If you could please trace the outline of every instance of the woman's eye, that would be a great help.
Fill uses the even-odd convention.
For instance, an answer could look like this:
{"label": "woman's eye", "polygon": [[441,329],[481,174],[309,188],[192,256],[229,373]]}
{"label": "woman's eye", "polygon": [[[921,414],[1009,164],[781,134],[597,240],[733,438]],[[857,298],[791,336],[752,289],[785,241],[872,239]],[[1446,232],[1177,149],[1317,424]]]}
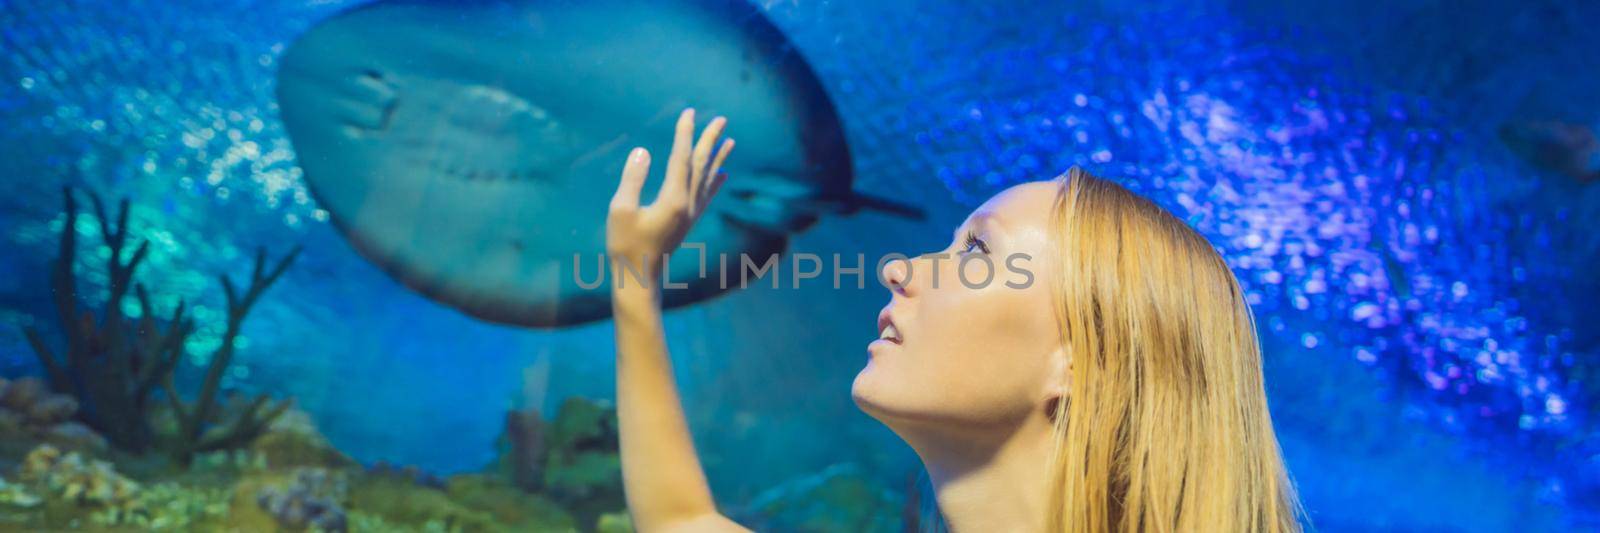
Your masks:
{"label": "woman's eye", "polygon": [[966,240],[964,246],[964,253],[969,253],[976,249],[985,253],[989,253],[989,249],[987,245],[983,240],[978,238],[975,233],[969,232],[966,237]]}

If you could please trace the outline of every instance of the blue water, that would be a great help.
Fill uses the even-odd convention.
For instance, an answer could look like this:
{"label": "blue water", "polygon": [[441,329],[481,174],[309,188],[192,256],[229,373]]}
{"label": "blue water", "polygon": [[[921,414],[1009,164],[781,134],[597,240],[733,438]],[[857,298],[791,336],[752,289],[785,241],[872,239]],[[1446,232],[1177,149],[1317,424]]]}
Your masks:
{"label": "blue water", "polygon": [[[794,241],[793,251],[879,254],[931,250],[977,203],[1013,182],[1048,178],[1076,163],[1151,197],[1194,225],[1222,249],[1249,292],[1266,344],[1270,401],[1284,448],[1314,523],[1326,530],[1548,530],[1600,526],[1600,460],[1594,402],[1600,398],[1600,337],[1594,312],[1600,197],[1594,185],[1535,169],[1494,138],[1494,127],[1533,111],[1600,125],[1599,7],[1552,2],[1354,2],[1345,10],[1255,2],[1166,4],[772,1],[758,2],[814,66],[849,128],[860,190],[915,202],[931,212],[924,224],[873,214],[826,220]],[[363,462],[386,460],[446,473],[477,469],[492,458],[503,412],[511,407],[555,408],[565,396],[611,396],[613,348],[609,323],[543,333],[482,324],[406,290],[355,254],[330,226],[304,186],[272,100],[275,62],[287,43],[315,22],[360,2],[3,1],[0,13],[0,323],[0,375],[36,372],[35,358],[13,325],[51,321],[47,268],[60,227],[60,186],[69,183],[132,199],[135,234],[154,243],[143,276],[158,292],[158,308],[186,298],[204,323],[223,309],[214,274],[246,272],[253,248],[306,247],[301,259],[247,322],[229,387],[294,396],[334,443]],[[799,291],[759,286],[667,315],[667,331],[698,447],[719,500],[739,508],[833,465],[859,469],[896,492],[916,459],[891,433],[857,411],[847,396],[886,294],[878,287],[836,290],[819,284]],[[222,332],[202,329],[189,351],[200,364]]]}

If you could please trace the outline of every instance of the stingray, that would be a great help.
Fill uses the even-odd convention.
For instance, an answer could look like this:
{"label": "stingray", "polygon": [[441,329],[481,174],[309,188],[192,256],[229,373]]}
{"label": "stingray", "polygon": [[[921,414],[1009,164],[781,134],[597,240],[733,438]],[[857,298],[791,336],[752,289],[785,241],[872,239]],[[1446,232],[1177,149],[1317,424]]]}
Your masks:
{"label": "stingray", "polygon": [[[611,275],[597,288],[584,287],[601,278],[605,213],[629,148],[644,145],[664,163],[678,112],[692,105],[701,121],[724,114],[739,148],[724,167],[730,178],[684,242],[705,244],[706,274],[703,278],[699,249],[686,248],[674,255],[666,274],[677,288],[663,290],[663,305],[670,309],[710,298],[727,290],[717,272],[719,254],[727,254],[733,279],[742,253],[759,263],[785,249],[789,238],[825,216],[874,209],[920,219],[917,208],[854,192],[852,161],[839,116],[814,72],[781,32],[752,5],[735,0],[567,0],[463,1],[382,1],[337,14],[309,30],[288,48],[281,59],[277,91],[281,116],[310,192],[354,249],[401,283],[439,302],[486,321],[532,327],[563,327],[608,318]],[[649,202],[664,171],[658,162],[644,193]]]}

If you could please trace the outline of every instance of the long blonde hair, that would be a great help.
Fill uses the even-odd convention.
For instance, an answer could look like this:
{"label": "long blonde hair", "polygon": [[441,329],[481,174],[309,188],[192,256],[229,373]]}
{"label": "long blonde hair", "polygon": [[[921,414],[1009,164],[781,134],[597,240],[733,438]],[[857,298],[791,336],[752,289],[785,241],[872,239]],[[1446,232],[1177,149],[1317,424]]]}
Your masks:
{"label": "long blonde hair", "polygon": [[1058,317],[1071,362],[1069,393],[1054,409],[1055,433],[1050,463],[1053,470],[1050,531],[1216,531],[1233,533],[1299,531],[1303,512],[1281,456],[1268,411],[1255,321],[1237,279],[1216,249],[1200,233],[1149,200],[1074,166],[1068,171],[1055,205],[1056,254],[1061,268],[1054,280]]}

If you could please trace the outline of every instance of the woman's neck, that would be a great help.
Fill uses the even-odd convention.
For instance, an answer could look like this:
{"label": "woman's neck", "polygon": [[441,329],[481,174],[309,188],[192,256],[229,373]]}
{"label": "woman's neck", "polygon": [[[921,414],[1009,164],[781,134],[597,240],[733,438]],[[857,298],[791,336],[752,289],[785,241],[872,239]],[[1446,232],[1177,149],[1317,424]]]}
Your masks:
{"label": "woman's neck", "polygon": [[922,459],[934,488],[940,512],[953,533],[981,531],[1042,531],[1049,501],[1048,467],[1051,424],[1041,416],[1027,421],[1012,431],[991,432],[977,436],[970,434],[956,435],[942,434],[904,435]]}

